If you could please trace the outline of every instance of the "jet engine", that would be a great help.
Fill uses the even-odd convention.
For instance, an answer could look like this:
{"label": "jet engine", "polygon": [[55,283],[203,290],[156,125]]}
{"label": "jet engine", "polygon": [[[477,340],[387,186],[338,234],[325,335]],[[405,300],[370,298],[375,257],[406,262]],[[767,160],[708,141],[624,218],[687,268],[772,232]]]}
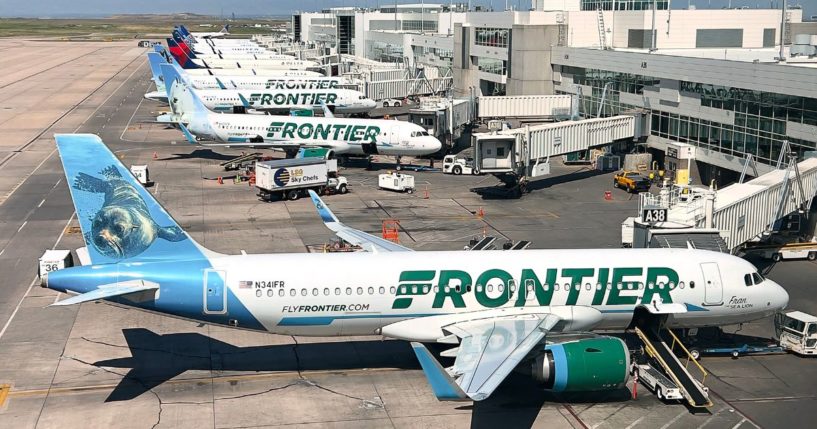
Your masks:
{"label": "jet engine", "polygon": [[572,392],[614,390],[623,387],[629,379],[630,355],[627,346],[621,339],[607,336],[599,336],[558,343],[547,344],[543,352],[537,355],[531,362],[531,374],[536,381],[543,384],[545,389],[555,392]]}

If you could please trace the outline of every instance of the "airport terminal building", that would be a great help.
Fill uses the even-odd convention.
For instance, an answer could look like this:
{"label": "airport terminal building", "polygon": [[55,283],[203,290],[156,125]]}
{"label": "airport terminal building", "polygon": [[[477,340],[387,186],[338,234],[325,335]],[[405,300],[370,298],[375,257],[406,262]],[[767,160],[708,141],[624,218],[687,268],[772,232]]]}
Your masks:
{"label": "airport terminal building", "polygon": [[[790,9],[784,16],[780,9],[667,9],[667,2],[658,2],[654,12],[651,0],[536,0],[532,11],[468,11],[441,5],[410,5],[386,6],[376,11],[357,9],[331,9],[317,13],[303,13],[293,17],[295,37],[306,41],[325,41],[336,44],[340,51],[379,61],[402,62],[408,66],[429,65],[452,68],[454,96],[487,95],[574,94],[580,96],[580,109],[585,117],[608,116],[631,111],[643,112],[642,130],[649,148],[663,164],[690,163],[692,177],[703,184],[733,182],[751,156],[760,175],[777,165],[786,144],[801,160],[805,152],[817,150],[817,35],[817,23],[802,22],[802,9]],[[784,49],[780,49],[782,28]]]}

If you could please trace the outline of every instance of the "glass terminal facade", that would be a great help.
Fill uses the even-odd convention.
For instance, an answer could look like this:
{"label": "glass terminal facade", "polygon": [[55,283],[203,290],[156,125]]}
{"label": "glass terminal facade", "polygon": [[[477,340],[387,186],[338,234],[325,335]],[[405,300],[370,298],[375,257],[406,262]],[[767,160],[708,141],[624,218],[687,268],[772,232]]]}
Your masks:
{"label": "glass terminal facade", "polygon": [[475,28],[475,39],[474,43],[477,45],[484,46],[506,48],[509,46],[510,34],[510,30],[502,28]]}
{"label": "glass terminal facade", "polygon": [[[732,123],[717,121],[710,117],[694,117],[663,111],[659,107],[651,109],[651,134],[674,141],[682,142],[743,158],[750,153],[760,162],[767,164],[776,164],[785,140],[789,141],[792,151],[802,160],[804,152],[817,150],[817,135],[813,141],[798,139],[787,136],[786,127],[788,122],[817,126],[817,99],[769,93],[745,89],[682,81],[678,83],[682,98],[694,99],[700,98],[700,106],[727,111],[733,119]],[[602,116],[615,115],[627,110],[646,107],[619,103],[619,93],[643,94],[644,87],[660,87],[660,79],[653,77],[574,67],[562,67],[563,74],[572,74],[574,84],[586,85],[592,87],[592,94],[586,94],[580,105],[581,110],[588,115],[596,116],[605,84],[609,83]]]}

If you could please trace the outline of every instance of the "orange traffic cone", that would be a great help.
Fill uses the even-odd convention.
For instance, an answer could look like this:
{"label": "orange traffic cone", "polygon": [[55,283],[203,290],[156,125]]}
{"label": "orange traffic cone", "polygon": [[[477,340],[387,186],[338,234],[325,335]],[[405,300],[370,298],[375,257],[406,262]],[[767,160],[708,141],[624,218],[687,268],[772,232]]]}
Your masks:
{"label": "orange traffic cone", "polygon": [[157,152],[154,151],[153,154],[153,159],[158,159],[158,155]]}
{"label": "orange traffic cone", "polygon": [[217,180],[218,184],[221,185],[223,184],[223,180],[221,176],[219,176]]}

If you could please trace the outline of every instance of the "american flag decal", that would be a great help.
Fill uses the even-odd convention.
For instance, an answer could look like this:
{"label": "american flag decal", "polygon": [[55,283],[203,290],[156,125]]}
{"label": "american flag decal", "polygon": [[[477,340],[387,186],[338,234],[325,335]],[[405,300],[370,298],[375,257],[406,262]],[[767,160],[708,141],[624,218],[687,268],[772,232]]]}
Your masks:
{"label": "american flag decal", "polygon": [[239,288],[241,289],[245,289],[252,288],[253,284],[253,281],[239,281]]}

